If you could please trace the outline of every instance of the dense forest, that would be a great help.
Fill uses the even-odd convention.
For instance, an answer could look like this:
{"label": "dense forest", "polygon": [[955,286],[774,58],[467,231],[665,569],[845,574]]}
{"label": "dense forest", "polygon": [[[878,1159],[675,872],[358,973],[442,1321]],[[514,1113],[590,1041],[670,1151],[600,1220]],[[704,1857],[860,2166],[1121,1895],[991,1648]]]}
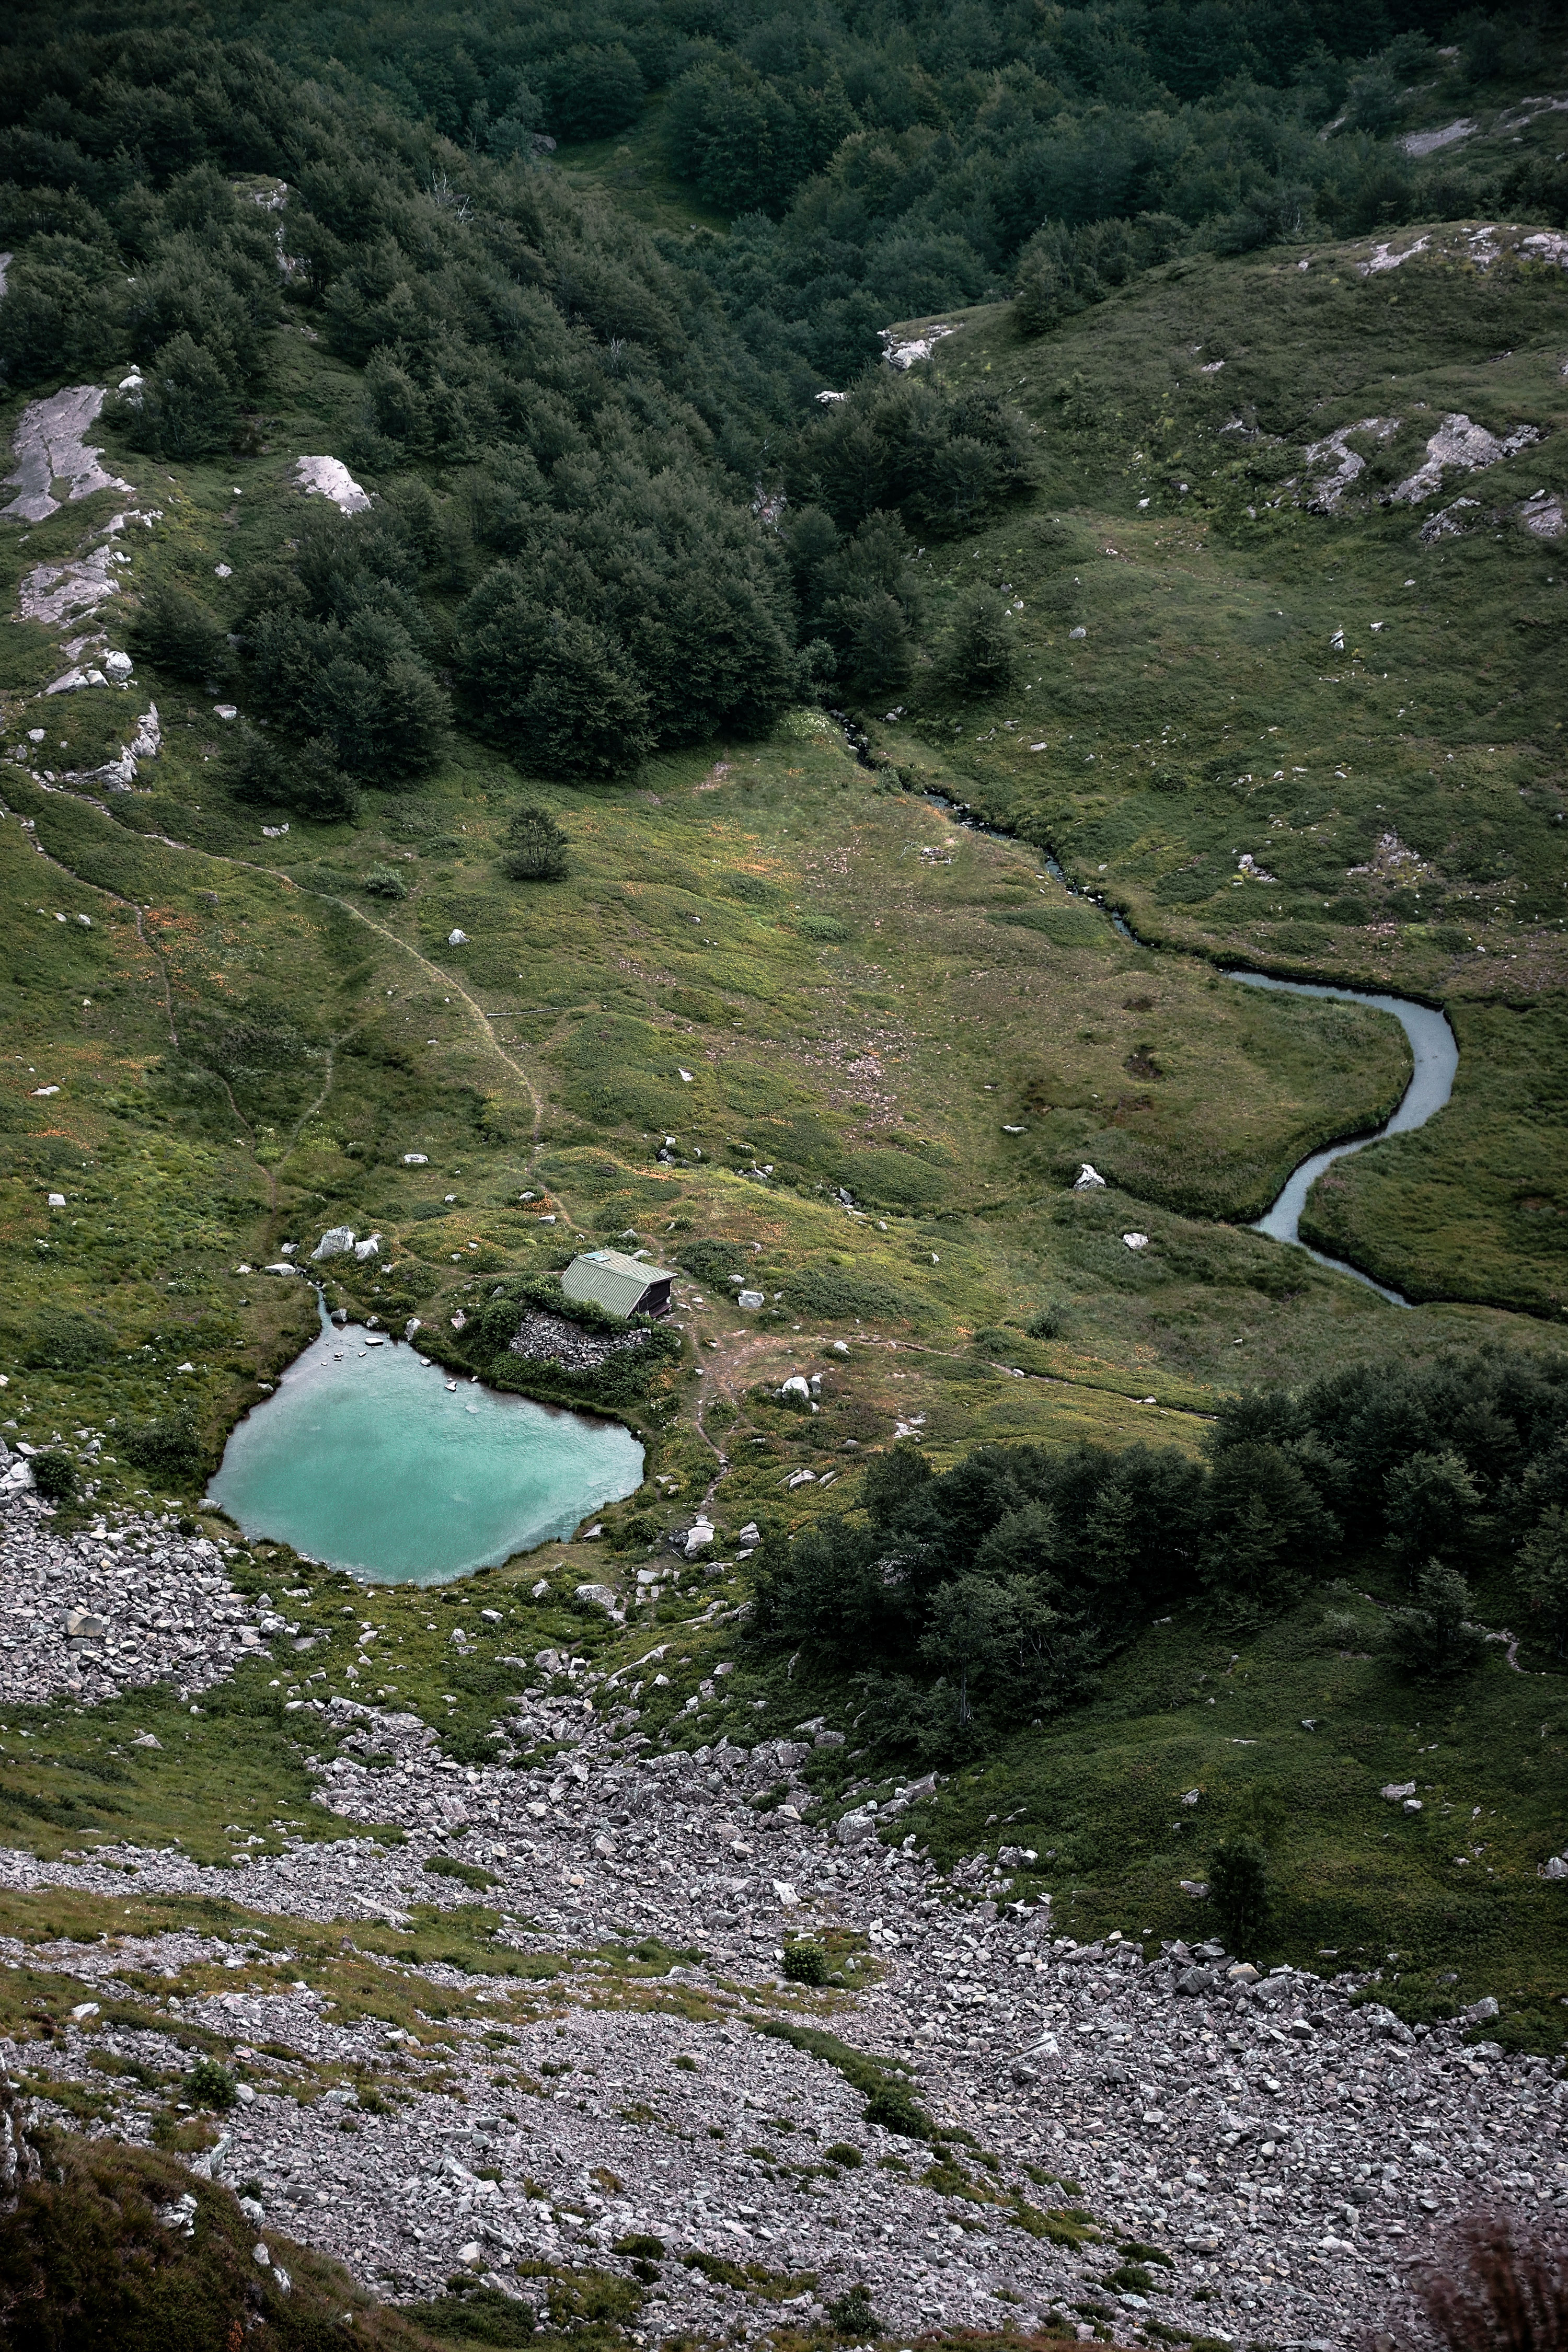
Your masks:
{"label": "dense forest", "polygon": [[[1502,188],[1438,157],[1417,164],[1386,134],[1402,89],[1421,77],[1458,103],[1541,53],[1541,24],[1527,14],[1458,18],[1413,0],[1353,11],[1335,5],[764,11],[708,0],[630,1],[618,11],[215,12],[170,29],[154,8],[100,9],[68,34],[54,11],[23,16],[0,68],[0,243],[14,253],[0,317],[0,382],[19,391],[105,372],[121,383],[110,413],[133,445],[169,462],[255,450],[281,336],[302,333],[363,374],[363,415],[342,454],[375,494],[366,513],[320,513],[227,599],[166,586],[142,614],[138,651],[202,686],[237,680],[268,731],[243,730],[229,762],[242,793],[321,815],[352,814],[361,781],[427,772],[456,719],[544,771],[586,779],[626,769],[649,750],[760,725],[811,692],[890,694],[907,678],[921,618],[915,545],[969,527],[1028,487],[1026,436],[998,395],[897,377],[879,362],[888,320],[1005,295],[1032,332],[1182,250],[1363,228],[1521,192],[1561,218],[1563,187]],[[650,231],[570,190],[556,166],[563,142],[642,136],[727,227]],[[948,655],[960,682],[984,678],[988,649],[959,634]]]}
{"label": "dense forest", "polygon": [[1234,1633],[1251,1633],[1353,1565],[1382,1560],[1408,1598],[1389,1618],[1391,1653],[1407,1674],[1440,1684],[1476,1667],[1483,1652],[1468,1570],[1498,1576],[1545,1654],[1560,1657],[1568,1636],[1568,1444],[1562,1419],[1568,1360],[1529,1364],[1499,1352],[1406,1370],[1386,1365],[1327,1375],[1298,1391],[1256,1390],[1221,1406],[1199,1462],[1173,1448],[984,1446],[939,1475],[913,1447],[889,1452],[868,1466],[858,1519],[831,1519],[763,1547],[751,1640],[763,1649],[801,1651],[824,1671],[858,1677],[864,1727],[889,1745],[944,1762],[977,1751],[1018,1725],[1045,1720],[1092,1690],[1095,1669],[1145,1629],[1152,1617],[1194,1601]]}

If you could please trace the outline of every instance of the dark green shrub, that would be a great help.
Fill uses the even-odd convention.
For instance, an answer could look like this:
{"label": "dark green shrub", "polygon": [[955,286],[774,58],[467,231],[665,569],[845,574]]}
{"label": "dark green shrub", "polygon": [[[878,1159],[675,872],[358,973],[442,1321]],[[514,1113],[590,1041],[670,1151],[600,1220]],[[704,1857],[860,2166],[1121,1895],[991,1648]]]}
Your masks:
{"label": "dark green shrub", "polygon": [[865,2283],[857,2283],[826,2306],[828,2322],[834,2333],[843,2337],[868,2340],[876,2338],[882,2331],[872,2306],[870,2289]]}
{"label": "dark green shrub", "polygon": [[71,1456],[62,1448],[49,1448],[37,1454],[32,1459],[31,1467],[35,1489],[45,1501],[58,1504],[68,1500],[76,1491],[77,1471]]}
{"label": "dark green shrub", "polygon": [[162,346],[154,366],[137,393],[121,398],[117,404],[118,422],[133,445],[161,457],[191,458],[227,448],[235,433],[238,407],[227,365],[205,345],[183,330]]}
{"label": "dark green shrub", "polygon": [[1025,1326],[1029,1338],[1045,1340],[1053,1340],[1061,1337],[1067,1323],[1066,1312],[1058,1304],[1051,1303],[1039,1309]]}
{"label": "dark green shrub", "polygon": [[1385,1637],[1393,1660],[1405,1672],[1423,1679],[1446,1678],[1475,1670],[1485,1655],[1486,1637],[1483,1629],[1469,1620],[1473,1596],[1462,1572],[1434,1559],[1417,1579],[1416,1606],[1390,1612]]}
{"label": "dark green shrub", "polygon": [[925,2141],[933,2137],[933,2126],[908,2084],[889,2077],[879,2084],[869,2095],[864,2116],[867,2123],[891,2134]]}
{"label": "dark green shrub", "polygon": [[221,769],[223,778],[237,798],[255,805],[283,808],[323,823],[352,820],[360,807],[359,789],[339,766],[332,745],[321,737],[300,745],[242,726],[226,745]]}
{"label": "dark green shrub", "polygon": [[795,1314],[827,1319],[917,1318],[924,1312],[924,1302],[916,1295],[904,1291],[878,1276],[829,1267],[806,1267],[784,1277],[786,1302]]}
{"label": "dark green shrub", "polygon": [[1259,1840],[1240,1834],[1225,1841],[1214,1850],[1209,1865],[1209,1895],[1226,1940],[1234,1949],[1243,1954],[1259,1945],[1267,1930],[1269,1910],[1267,1851]]}
{"label": "dark green shrub", "polygon": [[681,1243],[675,1258],[682,1269],[702,1283],[716,1289],[727,1284],[731,1276],[744,1273],[752,1262],[750,1254],[734,1243],[705,1237],[697,1237]]}
{"label": "dark green shrub", "polygon": [[219,2112],[227,2111],[237,2104],[237,2087],[234,2077],[228,2069],[211,2058],[204,2057],[197,2061],[185,2078],[184,2088],[193,2105]]}
{"label": "dark green shrub", "polygon": [[817,1987],[827,1982],[830,1973],[828,1956],[820,1945],[803,1940],[785,1945],[783,1964],[784,1976],[791,1980]]}
{"label": "dark green shrub", "polygon": [[20,1346],[21,1360],[30,1367],[68,1372],[89,1370],[101,1362],[115,1344],[107,1328],[95,1318],[70,1308],[46,1307],[39,1311]]}
{"label": "dark green shrub", "polygon": [[200,600],[176,583],[165,582],[151,589],[128,634],[132,653],[177,678],[199,687],[220,682],[230,673],[232,656],[226,633],[217,618]]}
{"label": "dark green shrub", "polygon": [[948,684],[954,692],[967,697],[1002,692],[1013,683],[1016,668],[1016,626],[1002,592],[975,587],[962,596],[951,625],[943,653],[943,667]]}
{"label": "dark green shrub", "polygon": [[640,113],[647,92],[638,63],[621,41],[605,46],[577,46],[552,58],[541,79],[548,127],[560,140],[584,141],[602,139],[630,126]]}
{"label": "dark green shrub", "polygon": [[395,868],[382,865],[370,868],[360,885],[366,895],[388,900],[403,900],[408,897],[408,887],[405,877]]}
{"label": "dark green shrub", "polygon": [[426,1857],[422,1866],[430,1874],[454,1879],[473,1888],[485,1888],[500,1883],[494,1874],[477,1865],[465,1863],[458,1858],[443,1853],[438,1853]]}
{"label": "dark green shrub", "polygon": [[524,803],[515,810],[510,821],[502,857],[503,870],[510,878],[520,880],[556,880],[563,878],[568,869],[566,835],[547,810],[534,803]]}
{"label": "dark green shrub", "polygon": [[174,1411],[121,1436],[119,1449],[124,1457],[140,1467],[172,1479],[195,1479],[205,1467],[205,1452],[195,1417],[187,1408]]}

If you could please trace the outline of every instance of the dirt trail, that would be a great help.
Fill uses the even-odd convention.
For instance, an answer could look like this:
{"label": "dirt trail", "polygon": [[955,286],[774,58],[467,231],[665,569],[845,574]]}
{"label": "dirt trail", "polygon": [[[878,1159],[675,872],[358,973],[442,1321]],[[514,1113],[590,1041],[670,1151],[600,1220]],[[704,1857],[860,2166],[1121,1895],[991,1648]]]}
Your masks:
{"label": "dirt trail", "polygon": [[[544,1101],[531,1075],[500,1039],[490,1018],[459,980],[350,901],[331,893],[313,890],[283,869],[189,844],[158,832],[142,836],[181,854],[197,856],[214,864],[260,876],[335,907],[415,962],[429,977],[460,1002],[479,1028],[489,1048],[525,1088],[531,1108],[531,1145],[524,1169],[531,1173],[540,1149]],[[163,985],[171,1041],[179,1044],[166,961],[143,930],[142,908],[78,874],[61,859],[37,844],[40,853],[69,879],[132,912],[140,940],[156,957]],[[332,1083],[332,1054],[350,1031],[329,1043],[327,1086],[291,1131],[290,1149],[305,1123],[327,1097]],[[31,778],[39,790],[90,808],[113,823],[112,814],[95,797],[38,783]],[[277,1182],[268,1171],[268,1184],[275,1204]]]}

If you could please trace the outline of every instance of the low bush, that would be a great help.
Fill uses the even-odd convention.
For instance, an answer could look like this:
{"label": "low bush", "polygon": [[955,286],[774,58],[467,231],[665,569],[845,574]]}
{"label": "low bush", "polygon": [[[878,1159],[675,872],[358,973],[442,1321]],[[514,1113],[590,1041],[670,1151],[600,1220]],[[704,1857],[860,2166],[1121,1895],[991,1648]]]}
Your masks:
{"label": "low bush", "polygon": [[193,2105],[225,2113],[237,2104],[237,2087],[233,2074],[217,2061],[204,2057],[196,2062],[186,2077],[184,2088]]}
{"label": "low bush", "polygon": [[72,1456],[62,1448],[48,1448],[33,1456],[31,1466],[35,1490],[46,1501],[56,1504],[65,1503],[75,1494],[77,1484],[77,1471]]}
{"label": "low bush", "polygon": [[516,808],[509,823],[501,861],[504,873],[513,880],[557,880],[564,877],[568,870],[567,836],[547,809],[527,803]]}

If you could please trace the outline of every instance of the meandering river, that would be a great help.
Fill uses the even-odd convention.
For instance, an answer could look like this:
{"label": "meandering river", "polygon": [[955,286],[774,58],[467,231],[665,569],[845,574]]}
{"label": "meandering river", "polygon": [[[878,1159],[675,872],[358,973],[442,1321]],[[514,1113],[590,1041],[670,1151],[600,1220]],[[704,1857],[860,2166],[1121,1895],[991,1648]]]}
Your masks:
{"label": "meandering river", "polygon": [[[1239,967],[1225,967],[1226,976],[1243,984],[1284,993],[1366,1004],[1396,1019],[1407,1034],[1414,1057],[1414,1074],[1393,1116],[1373,1132],[1326,1147],[1307,1156],[1292,1172],[1269,1209],[1252,1229],[1304,1252],[1320,1265],[1360,1282],[1392,1305],[1406,1308],[1413,1303],[1353,1265],[1311,1248],[1300,1236],[1300,1221],[1311,1184],[1337,1160],[1360,1152],[1388,1137],[1419,1129],[1450,1100],[1458,1064],[1458,1045],[1446,1013],[1390,993],[1280,979]],[[1099,907],[1121,935],[1159,953],[1181,953],[1154,942],[1140,940],[1119,910],[1108,906],[1100,893],[1075,886],[1052,853],[1036,850],[1050,876],[1070,895]],[[968,808],[933,792],[925,795],[952,821],[995,839],[1016,841],[1017,837],[985,825]]]}
{"label": "meandering river", "polygon": [[1414,1057],[1413,1076],[1392,1117],[1372,1133],[1321,1149],[1308,1156],[1294,1171],[1255,1230],[1305,1251],[1318,1264],[1364,1284],[1390,1303],[1407,1307],[1411,1302],[1349,1264],[1319,1252],[1300,1238],[1300,1221],[1311,1184],[1337,1160],[1358,1153],[1389,1136],[1419,1129],[1450,1099],[1458,1062],[1458,1041],[1444,1013],[1394,995],[1314,983],[1291,982],[1245,970],[1232,970],[1228,975],[1241,983],[1271,991],[1370,1005],[1397,1020],[1407,1034]]}

